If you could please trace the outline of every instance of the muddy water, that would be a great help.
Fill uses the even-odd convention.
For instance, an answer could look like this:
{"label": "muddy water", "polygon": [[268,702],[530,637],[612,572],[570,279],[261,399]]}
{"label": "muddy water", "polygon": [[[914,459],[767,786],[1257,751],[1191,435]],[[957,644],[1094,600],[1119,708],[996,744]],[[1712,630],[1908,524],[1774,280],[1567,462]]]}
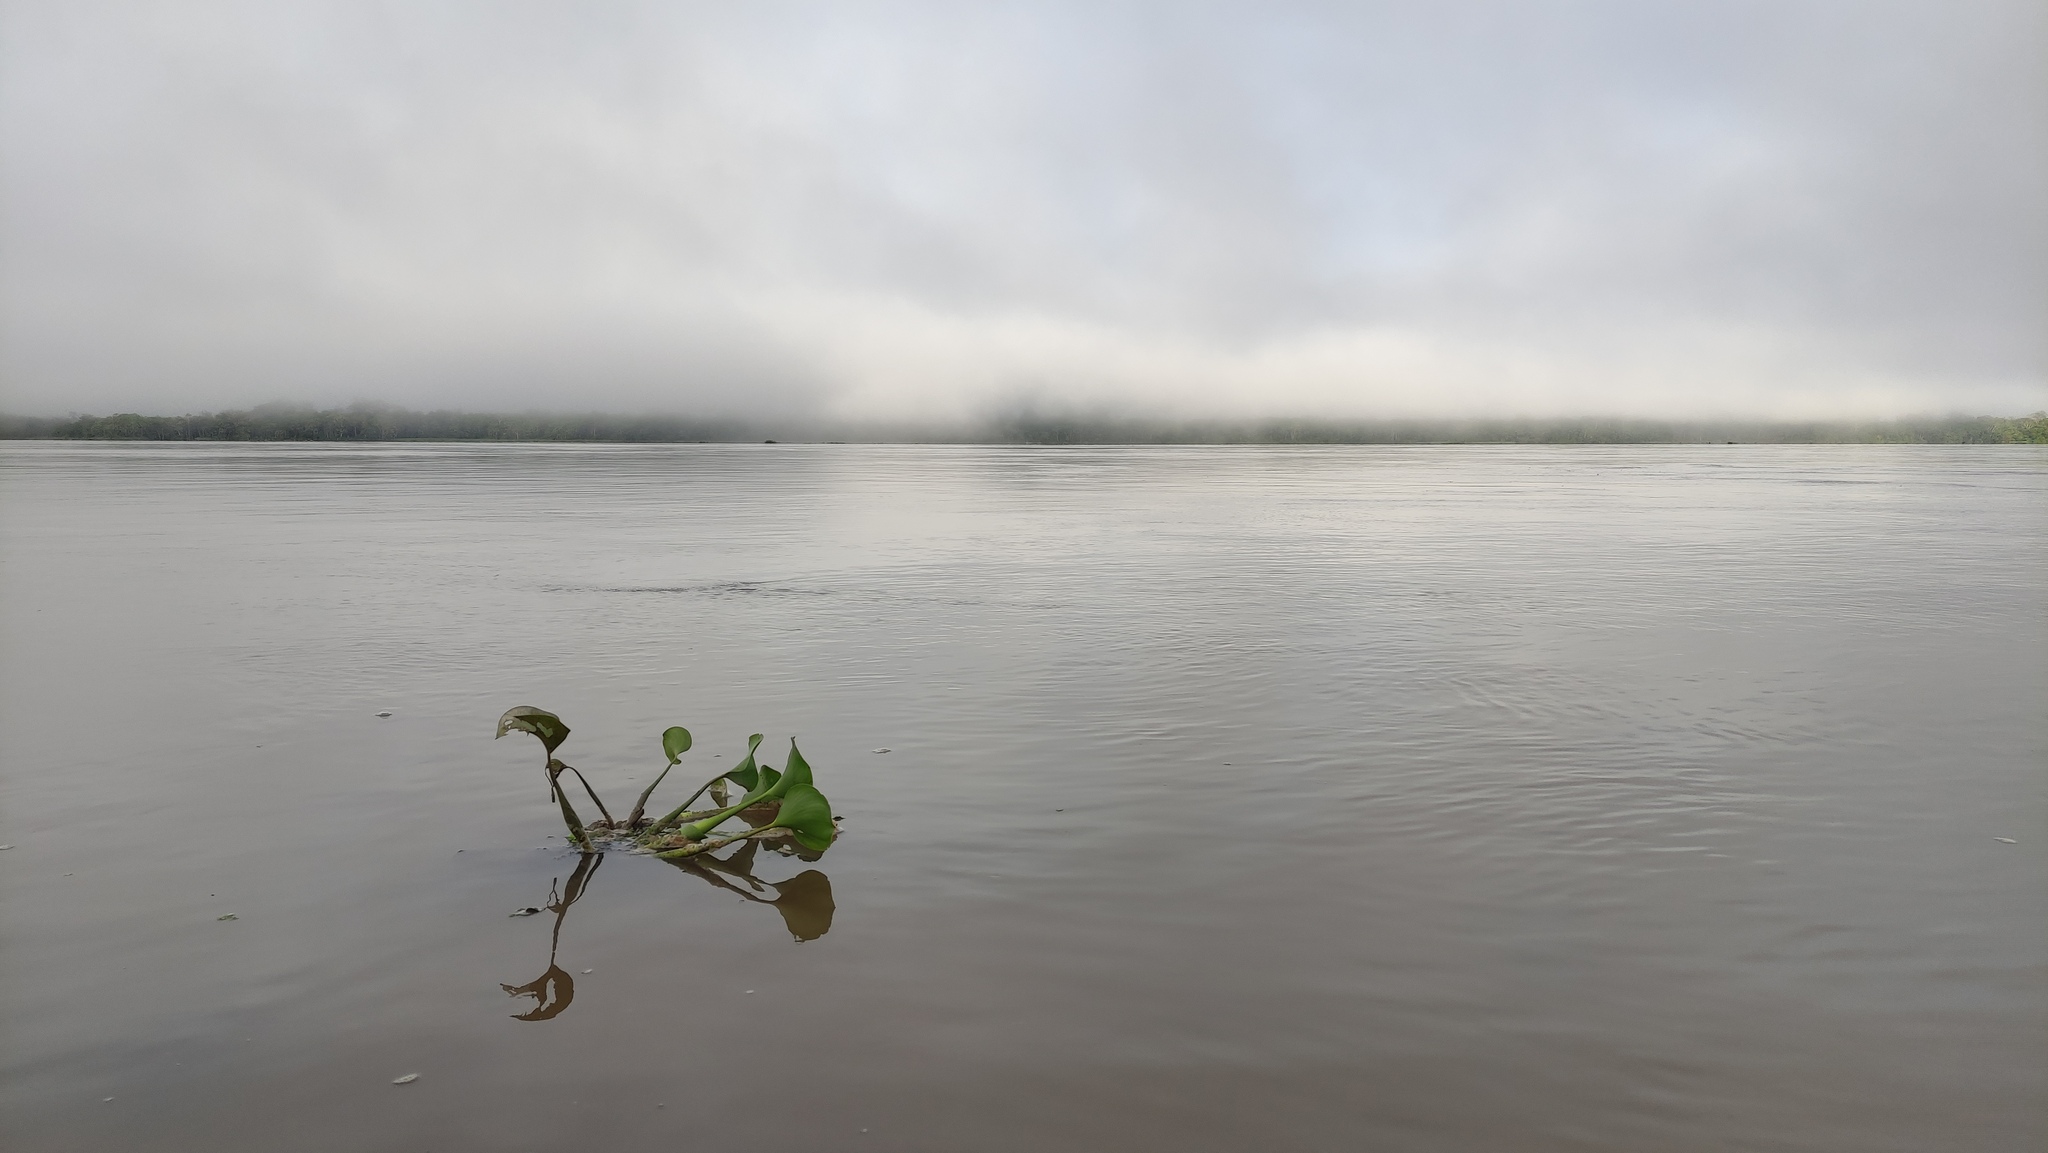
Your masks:
{"label": "muddy water", "polygon": [[[690,1143],[845,1150],[2038,1150],[2048,1138],[2048,614],[2048,453],[2027,449],[1808,448],[1022,449],[838,446],[9,446],[0,451],[0,933],[0,1140],[9,1150],[618,1150]],[[683,723],[698,739],[665,796],[742,754],[748,732],[799,738],[847,832],[817,863],[768,854],[697,871],[616,853],[591,866],[563,847],[532,739],[489,739],[497,714],[517,703],[556,709],[575,730],[562,750],[618,808],[659,767],[658,732]]]}

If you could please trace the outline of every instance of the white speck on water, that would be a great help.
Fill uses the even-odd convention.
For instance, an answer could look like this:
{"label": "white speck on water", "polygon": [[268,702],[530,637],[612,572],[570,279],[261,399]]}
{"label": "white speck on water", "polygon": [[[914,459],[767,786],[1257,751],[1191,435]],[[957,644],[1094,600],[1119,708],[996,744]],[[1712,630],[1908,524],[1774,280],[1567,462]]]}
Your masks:
{"label": "white speck on water", "polygon": [[586,975],[593,973],[594,969],[587,968],[581,971]]}
{"label": "white speck on water", "polygon": [[755,993],[754,989],[747,989],[744,993],[751,994]]}
{"label": "white speck on water", "polygon": [[409,1084],[416,1081],[420,1075],[416,1073],[409,1073],[394,1079],[391,1083],[395,1085]]}
{"label": "white speck on water", "polygon": [[102,1102],[110,1102],[114,1100],[114,1097],[109,1096],[102,1098]]}

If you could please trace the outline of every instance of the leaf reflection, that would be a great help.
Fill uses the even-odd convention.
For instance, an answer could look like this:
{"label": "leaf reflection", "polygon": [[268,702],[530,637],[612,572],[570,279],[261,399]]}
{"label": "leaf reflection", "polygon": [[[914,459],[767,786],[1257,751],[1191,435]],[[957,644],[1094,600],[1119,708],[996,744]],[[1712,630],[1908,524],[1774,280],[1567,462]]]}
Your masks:
{"label": "leaf reflection", "polygon": [[[836,908],[828,875],[810,868],[782,882],[763,882],[753,871],[762,843],[748,840],[722,860],[708,853],[666,862],[746,901],[776,907],[793,939],[802,943],[820,938],[830,930]],[[569,908],[583,896],[605,854],[582,854],[566,885],[558,890],[552,881],[546,909],[555,914],[547,969],[541,976],[524,985],[500,984],[506,995],[533,998],[533,1008],[511,1016],[518,1021],[546,1021],[565,1011],[574,998],[574,977],[556,963],[561,934]],[[789,845],[770,851],[812,862],[820,855]]]}
{"label": "leaf reflection", "polygon": [[525,1013],[513,1015],[514,1019],[532,1021],[551,1019],[566,1009],[575,996],[573,978],[555,963],[561,932],[568,910],[584,893],[588,883],[603,859],[603,854],[583,854],[559,896],[552,880],[547,909],[555,914],[548,968],[539,978],[525,985],[517,986],[501,984],[501,988],[510,996],[532,996],[536,1006]]}
{"label": "leaf reflection", "polygon": [[[828,875],[816,869],[807,870],[783,882],[763,884],[752,872],[754,859],[761,843],[749,841],[729,857],[721,860],[706,854],[667,862],[682,870],[691,873],[722,889],[732,892],[751,902],[772,905],[780,912],[793,938],[799,943],[817,939],[829,931],[836,908]],[[740,887],[719,874],[737,878],[746,883],[747,888]],[[757,895],[772,889],[777,896],[770,898]]]}

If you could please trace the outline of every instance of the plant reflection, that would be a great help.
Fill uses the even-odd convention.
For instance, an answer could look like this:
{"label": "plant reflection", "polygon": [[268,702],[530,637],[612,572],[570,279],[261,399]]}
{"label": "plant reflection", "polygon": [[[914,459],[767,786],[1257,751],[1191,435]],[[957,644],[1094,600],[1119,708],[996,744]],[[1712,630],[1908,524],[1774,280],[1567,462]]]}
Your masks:
{"label": "plant reflection", "polygon": [[[771,905],[779,911],[796,942],[815,940],[829,931],[836,908],[828,876],[811,868],[781,883],[764,883],[752,874],[753,864],[761,843],[749,840],[731,856],[722,860],[706,854],[667,862],[752,902]],[[811,861],[818,855],[799,851],[790,854]],[[728,875],[745,883],[745,888],[726,879]],[[770,890],[777,894],[772,899],[758,895]]]}
{"label": "plant reflection", "polygon": [[518,1020],[537,1021],[551,1019],[567,1008],[574,998],[574,979],[556,963],[560,935],[568,910],[583,894],[590,879],[603,859],[603,854],[583,854],[559,897],[553,880],[546,909],[555,914],[548,969],[534,981],[522,986],[500,984],[502,989],[510,996],[532,996],[536,1001],[535,1007],[525,1013],[512,1015]]}
{"label": "plant reflection", "polygon": [[[783,882],[764,882],[753,873],[761,842],[749,841],[723,860],[708,853],[666,862],[750,902],[776,907],[793,938],[800,943],[818,939],[830,930],[836,909],[828,876],[817,869],[808,869]],[[524,1021],[548,1021],[566,1010],[575,997],[573,976],[557,964],[560,936],[569,908],[583,896],[605,854],[581,854],[565,886],[558,889],[552,881],[546,910],[555,914],[547,971],[527,985],[500,984],[506,995],[534,998],[534,1007],[512,1017]],[[770,851],[811,861],[819,856],[788,844]]]}

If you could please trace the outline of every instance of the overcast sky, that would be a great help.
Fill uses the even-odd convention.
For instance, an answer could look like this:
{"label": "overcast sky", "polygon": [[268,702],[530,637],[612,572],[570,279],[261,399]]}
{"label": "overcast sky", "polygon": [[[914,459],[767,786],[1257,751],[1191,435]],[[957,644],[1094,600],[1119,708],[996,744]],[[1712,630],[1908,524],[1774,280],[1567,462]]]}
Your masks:
{"label": "overcast sky", "polygon": [[177,412],[274,400],[947,419],[1025,404],[1181,415],[1880,415],[1959,411],[2013,414],[2048,406],[2048,25],[2040,2],[1621,2],[776,4],[424,2],[110,4],[55,0],[0,5],[0,404],[13,412]]}

